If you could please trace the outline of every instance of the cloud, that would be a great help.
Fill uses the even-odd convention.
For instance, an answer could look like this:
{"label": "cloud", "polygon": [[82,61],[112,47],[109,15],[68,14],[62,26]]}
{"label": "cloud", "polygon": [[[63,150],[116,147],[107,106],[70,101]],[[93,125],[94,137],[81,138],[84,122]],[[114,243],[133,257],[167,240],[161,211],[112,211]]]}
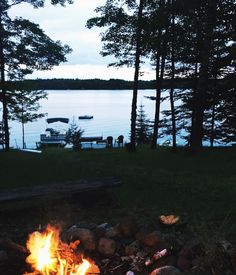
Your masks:
{"label": "cloud", "polygon": [[[48,0],[44,8],[34,9],[33,7],[26,3],[15,6],[10,12],[11,17],[20,16],[39,24],[46,34],[55,40],[60,40],[63,44],[67,44],[74,50],[67,58],[68,62],[55,68],[51,71],[39,72],[34,73],[31,77],[50,78],[55,78],[59,77],[66,78],[94,78],[94,77],[103,79],[116,78],[131,80],[133,79],[133,69],[129,68],[123,68],[118,70],[114,68],[107,68],[107,64],[108,64],[114,61],[113,57],[103,57],[99,54],[102,48],[102,44],[99,35],[102,30],[99,28],[87,29],[85,26],[88,19],[97,15],[94,11],[96,7],[104,5],[107,0],[75,0],[73,5],[67,5],[66,7],[54,6],[50,5]],[[154,79],[149,76],[153,73],[143,75],[145,79]]]}
{"label": "cloud", "polygon": [[[55,67],[52,71],[39,71],[34,73],[30,78],[58,78],[91,79],[95,78],[102,79],[107,79],[107,80],[111,78],[128,80],[132,80],[134,75],[134,68],[115,68],[111,67],[107,68],[107,67],[103,65],[82,64],[73,65],[69,65],[65,64],[65,65]],[[146,69],[144,75],[140,79],[150,80],[154,79],[154,72],[149,69]]]}

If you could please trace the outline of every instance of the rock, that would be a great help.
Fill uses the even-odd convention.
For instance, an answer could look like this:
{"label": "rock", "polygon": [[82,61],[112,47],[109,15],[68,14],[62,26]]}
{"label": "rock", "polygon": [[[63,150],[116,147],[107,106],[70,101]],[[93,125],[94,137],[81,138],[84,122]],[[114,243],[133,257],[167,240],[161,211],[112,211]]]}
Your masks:
{"label": "rock", "polygon": [[179,256],[182,256],[191,260],[192,259],[199,255],[203,252],[203,246],[201,242],[197,239],[195,238],[190,240],[184,245],[179,254]]}
{"label": "rock", "polygon": [[86,221],[82,221],[75,224],[76,228],[80,228],[92,230],[98,226],[94,223],[90,223]]}
{"label": "rock", "polygon": [[173,255],[169,255],[171,256],[167,256],[159,259],[155,262],[155,267],[171,266],[176,266],[177,261],[177,257]]}
{"label": "rock", "polygon": [[120,236],[120,232],[117,226],[113,227],[111,227],[106,229],[105,236],[105,237],[110,238],[116,238]]}
{"label": "rock", "polygon": [[236,275],[236,250],[234,250],[231,257],[231,261],[233,269]]}
{"label": "rock", "polygon": [[68,241],[73,241],[80,240],[82,245],[83,245],[84,249],[90,251],[94,251],[96,247],[96,243],[94,234],[93,233],[90,229],[82,228],[78,228],[74,226],[70,228],[66,234],[66,237]]}
{"label": "rock", "polygon": [[130,237],[135,235],[135,234],[138,230],[138,226],[136,222],[133,218],[126,218],[118,224],[118,228],[121,234],[122,235],[126,237]]}
{"label": "rock", "polygon": [[125,247],[125,254],[128,255],[136,255],[139,250],[139,242],[137,241],[132,242],[130,245],[129,245]]}
{"label": "rock", "polygon": [[103,223],[101,224],[96,227],[101,228],[103,228],[101,229],[108,230],[106,229],[113,227],[109,224],[107,223]]}
{"label": "rock", "polygon": [[[159,249],[163,249],[165,248],[163,239],[162,240],[161,233],[158,231],[154,231],[150,233],[143,236],[140,241],[141,241],[141,242],[144,246],[153,247],[158,247]],[[164,247],[162,247],[163,245]]]}
{"label": "rock", "polygon": [[110,256],[114,255],[114,254],[116,250],[116,242],[113,240],[108,238],[104,238],[104,237],[100,239],[98,243],[98,250],[100,254],[101,252],[101,254],[106,256]]}
{"label": "rock", "polygon": [[149,274],[151,275],[180,275],[181,273],[178,269],[172,266],[163,266],[165,267],[158,268],[154,270]]}
{"label": "rock", "polygon": [[4,250],[0,250],[0,263],[3,263],[7,261],[8,259],[8,255]]}
{"label": "rock", "polygon": [[183,256],[179,256],[177,260],[177,267],[182,270],[185,271],[191,268],[192,265],[190,260]]}
{"label": "rock", "polygon": [[178,238],[175,234],[171,233],[167,233],[169,234],[162,234],[163,238],[167,244],[167,249],[173,253],[174,254],[180,253],[179,252],[184,245],[182,241],[178,239]]}

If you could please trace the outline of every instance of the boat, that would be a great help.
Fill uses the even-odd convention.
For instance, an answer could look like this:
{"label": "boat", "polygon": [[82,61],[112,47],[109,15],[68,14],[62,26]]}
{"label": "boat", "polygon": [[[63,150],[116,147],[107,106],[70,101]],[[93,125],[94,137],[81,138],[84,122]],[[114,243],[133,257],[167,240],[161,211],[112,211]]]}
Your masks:
{"label": "boat", "polygon": [[84,116],[79,116],[78,119],[93,119],[93,116],[89,115],[82,115]]}
{"label": "boat", "polygon": [[[65,147],[66,143],[65,139],[66,137],[66,131],[59,130],[52,128],[46,128],[45,133],[40,135],[40,142],[37,143],[37,148],[48,147]],[[68,118],[58,117],[56,118],[50,118],[46,119],[46,122],[49,124],[57,122],[60,122],[68,124],[69,123],[69,119]]]}

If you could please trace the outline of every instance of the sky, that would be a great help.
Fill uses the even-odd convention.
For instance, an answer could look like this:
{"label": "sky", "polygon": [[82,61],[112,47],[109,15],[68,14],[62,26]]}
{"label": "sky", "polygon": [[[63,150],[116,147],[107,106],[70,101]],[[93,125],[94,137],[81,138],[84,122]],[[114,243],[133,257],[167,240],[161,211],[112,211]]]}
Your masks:
{"label": "sky", "polygon": [[[97,78],[102,79],[119,78],[117,79],[133,80],[134,69],[124,67],[119,69],[106,66],[115,59],[111,57],[103,57],[98,53],[102,50],[102,45],[99,34],[102,30],[98,28],[87,29],[85,26],[88,19],[97,15],[95,11],[94,11],[96,7],[104,5],[107,0],[74,0],[74,4],[63,7],[50,5],[48,0],[46,0],[45,8],[35,9],[27,3],[20,4],[14,7],[10,11],[10,17],[20,16],[40,25],[47,35],[54,40],[60,40],[63,44],[67,44],[72,48],[73,52],[67,56],[67,62],[55,67],[50,71],[37,71],[27,78],[67,78],[90,79]],[[147,80],[154,79],[154,73],[151,68],[147,66],[144,70],[144,74],[140,79]]]}

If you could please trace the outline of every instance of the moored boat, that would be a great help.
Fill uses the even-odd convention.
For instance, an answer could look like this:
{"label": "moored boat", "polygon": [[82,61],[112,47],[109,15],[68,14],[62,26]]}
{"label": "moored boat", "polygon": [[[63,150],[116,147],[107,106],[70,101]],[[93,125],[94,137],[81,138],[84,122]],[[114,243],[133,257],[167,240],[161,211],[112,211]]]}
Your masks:
{"label": "moored boat", "polygon": [[78,119],[93,119],[93,116],[89,115],[82,115],[84,116],[79,116]]}
{"label": "moored boat", "polygon": [[[40,135],[40,141],[41,142],[37,143],[37,147],[64,147],[66,144],[65,137],[66,139],[66,131],[59,130],[52,128],[46,128],[45,133]],[[68,124],[69,123],[69,119],[67,118],[57,117],[59,118],[50,118],[46,119],[46,122],[49,124],[57,122],[60,122]]]}

